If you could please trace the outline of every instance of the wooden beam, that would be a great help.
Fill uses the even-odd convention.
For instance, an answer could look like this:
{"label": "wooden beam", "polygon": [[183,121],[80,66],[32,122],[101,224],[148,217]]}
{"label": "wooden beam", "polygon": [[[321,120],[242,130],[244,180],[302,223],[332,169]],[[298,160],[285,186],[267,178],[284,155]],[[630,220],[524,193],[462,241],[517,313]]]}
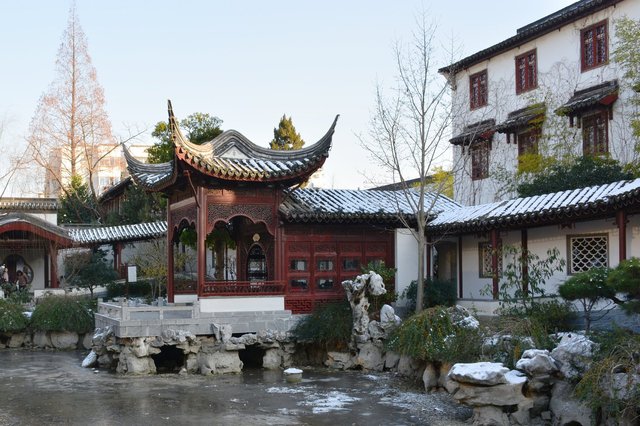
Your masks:
{"label": "wooden beam", "polygon": [[196,191],[197,203],[196,225],[197,241],[196,252],[197,250],[197,289],[198,297],[200,297],[204,289],[205,274],[206,268],[206,245],[205,245],[207,225],[207,204],[206,193],[203,187],[198,187]]}

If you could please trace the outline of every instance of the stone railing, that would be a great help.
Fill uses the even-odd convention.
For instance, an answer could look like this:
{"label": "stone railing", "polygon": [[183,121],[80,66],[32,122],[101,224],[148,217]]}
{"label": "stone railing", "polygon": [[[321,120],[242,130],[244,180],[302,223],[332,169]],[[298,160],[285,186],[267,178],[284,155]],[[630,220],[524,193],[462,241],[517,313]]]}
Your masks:
{"label": "stone railing", "polygon": [[122,321],[139,320],[187,319],[199,319],[200,311],[198,304],[182,306],[170,305],[166,306],[132,305],[124,302],[120,303],[114,302],[99,302],[98,307],[98,314]]}

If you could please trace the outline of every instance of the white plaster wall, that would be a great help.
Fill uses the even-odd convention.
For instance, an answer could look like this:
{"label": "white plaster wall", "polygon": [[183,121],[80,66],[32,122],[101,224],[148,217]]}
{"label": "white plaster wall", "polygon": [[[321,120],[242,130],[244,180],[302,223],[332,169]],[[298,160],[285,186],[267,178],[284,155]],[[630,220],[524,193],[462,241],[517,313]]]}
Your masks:
{"label": "white plaster wall", "polygon": [[[569,118],[555,115],[554,110],[567,101],[578,90],[620,77],[620,71],[611,58],[611,53],[615,47],[615,20],[626,15],[635,19],[640,18],[640,2],[625,0],[615,6],[574,22],[515,48],[484,61],[458,73],[453,98],[453,136],[461,133],[465,125],[492,118],[499,124],[505,120],[509,112],[543,101],[548,105],[540,149],[546,155],[559,155],[565,152],[580,154],[582,150],[582,138],[580,129],[569,127]],[[481,204],[511,198],[513,194],[505,189],[501,174],[515,171],[517,164],[517,144],[506,144],[506,134],[495,133],[490,154],[490,178],[474,181],[470,178],[471,164],[468,149],[463,156],[461,147],[454,147],[455,190],[454,199],[464,204]],[[613,109],[613,120],[609,121],[609,149],[613,157],[624,163],[631,161],[635,155],[627,117],[634,112],[628,100],[632,92],[623,86]],[[580,30],[604,19],[608,21],[610,63],[583,73],[580,69]],[[538,88],[518,95],[515,91],[515,57],[536,48],[538,69]],[[469,111],[469,76],[485,69],[488,73],[489,106]]]}
{"label": "white plaster wall", "polygon": [[[411,282],[417,279],[418,264],[417,249],[418,245],[416,240],[408,229],[395,229],[395,263],[397,270],[395,277],[395,286],[398,296],[409,286]],[[405,306],[407,301],[399,297],[397,301],[397,306]]]}
{"label": "white plaster wall", "polygon": [[[609,266],[614,267],[618,265],[619,255],[619,233],[612,218],[579,223],[570,228],[567,228],[557,225],[528,229],[528,249],[542,259],[546,258],[548,249],[557,248],[562,259],[566,262],[568,258],[567,235],[607,234],[609,247]],[[478,242],[489,241],[488,237],[478,237],[474,235],[468,235],[463,238],[463,299],[491,299],[491,294],[481,295],[479,291],[491,285],[492,279],[479,278],[479,263]],[[627,235],[627,257],[640,256],[640,216],[629,216]],[[557,293],[558,286],[568,278],[566,264],[562,271],[557,272],[546,282],[545,291],[547,295]],[[520,230],[499,233],[503,245],[520,246]]]}
{"label": "white plaster wall", "polygon": [[279,311],[284,310],[284,296],[264,296],[244,297],[225,296],[221,297],[200,298],[200,308],[201,312],[244,312],[267,311]]}

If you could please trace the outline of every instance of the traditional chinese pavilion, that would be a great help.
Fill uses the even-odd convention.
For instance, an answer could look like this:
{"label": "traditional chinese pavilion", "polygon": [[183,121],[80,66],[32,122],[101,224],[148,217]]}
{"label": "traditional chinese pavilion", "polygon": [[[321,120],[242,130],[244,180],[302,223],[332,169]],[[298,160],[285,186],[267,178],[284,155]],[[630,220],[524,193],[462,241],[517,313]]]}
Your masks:
{"label": "traditional chinese pavilion", "polygon": [[[398,226],[398,204],[387,196],[389,191],[362,191],[297,189],[323,165],[329,154],[338,116],[323,137],[313,145],[295,151],[279,151],[257,146],[235,130],[226,131],[211,141],[200,145],[193,144],[183,136],[169,102],[169,124],[175,151],[174,160],[161,164],[147,164],[137,161],[125,150],[129,170],[134,181],[148,191],[160,191],[168,197],[167,217],[168,263],[168,297],[170,302],[178,301],[186,295],[197,295],[202,311],[247,311],[290,310],[294,313],[309,313],[316,304],[345,297],[340,282],[361,273],[361,267],[371,262],[384,261],[387,266],[394,266],[394,231]],[[223,230],[236,244],[235,280],[206,276],[207,237]],[[180,234],[186,228],[193,228],[196,234],[197,275],[191,279],[175,272],[174,257]]]}

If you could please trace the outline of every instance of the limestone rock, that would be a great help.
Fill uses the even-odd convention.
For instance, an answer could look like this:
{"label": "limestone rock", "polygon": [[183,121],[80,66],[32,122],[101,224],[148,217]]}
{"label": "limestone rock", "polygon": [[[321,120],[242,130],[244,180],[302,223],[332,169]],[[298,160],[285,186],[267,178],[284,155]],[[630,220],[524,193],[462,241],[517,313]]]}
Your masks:
{"label": "limestone rock", "polygon": [[76,349],[78,342],[78,334],[75,332],[50,332],[51,345],[57,349],[62,349],[67,350],[72,349]]}
{"label": "limestone rock", "polygon": [[36,331],[33,336],[33,344],[35,347],[42,348],[48,348],[52,347],[51,341],[46,331]]}
{"label": "limestone rock", "polygon": [[242,371],[243,364],[237,352],[217,352],[209,353],[201,352],[197,355],[198,359],[198,363],[201,373],[206,375],[209,374],[215,374],[238,373]]}
{"label": "limestone rock", "polygon": [[83,337],[82,338],[82,347],[87,350],[92,349],[93,337],[90,333],[85,333]]}
{"label": "limestone rock", "polygon": [[510,426],[509,417],[500,407],[489,405],[491,406],[480,407],[474,408],[473,412],[472,423],[475,426]]}
{"label": "limestone rock", "polygon": [[418,379],[422,376],[422,372],[423,364],[420,362],[410,357],[405,355],[401,355],[398,364],[397,370],[399,374],[406,377]]}
{"label": "limestone rock", "polygon": [[274,349],[267,349],[263,358],[263,362],[262,366],[266,369],[277,369],[281,367],[282,361],[282,357],[279,349],[272,348]]}
{"label": "limestone rock", "polygon": [[384,367],[383,350],[382,343],[370,342],[358,345],[358,353],[355,364],[361,366],[364,370],[382,371]]}
{"label": "limestone rock", "polygon": [[385,361],[384,368],[387,369],[395,369],[398,365],[400,358],[400,356],[396,353],[392,351],[389,351],[385,353]]}
{"label": "limestone rock", "polygon": [[25,341],[29,342],[26,338],[26,334],[22,332],[16,332],[12,334],[11,334],[7,343],[7,347],[10,348],[17,348],[22,347],[25,343]]}
{"label": "limestone rock", "polygon": [[560,371],[566,378],[571,379],[580,377],[582,373],[587,369],[591,362],[593,354],[596,344],[585,336],[578,333],[564,333],[557,347],[552,350],[551,357],[558,362]]}
{"label": "limestone rock", "polygon": [[479,328],[479,321],[474,317],[470,313],[464,306],[456,305],[451,307],[447,308],[447,312],[451,319],[454,324],[460,327],[470,329],[475,329]]}
{"label": "limestone rock", "polygon": [[398,326],[401,322],[400,317],[395,314],[394,308],[387,304],[384,304],[380,311],[380,324],[383,329],[388,332]]}
{"label": "limestone rock", "polygon": [[98,359],[98,355],[94,351],[90,351],[89,353],[84,359],[81,364],[83,368],[89,368],[95,365],[96,364]]}
{"label": "limestone rock", "polygon": [[572,424],[591,425],[591,411],[589,408],[573,397],[573,388],[568,382],[560,381],[553,386],[549,407],[555,418],[554,424],[563,425]]}
{"label": "limestone rock", "polygon": [[558,371],[558,368],[554,359],[549,355],[549,351],[545,350],[531,349],[525,351],[520,359],[516,364],[516,368],[526,373],[531,376],[546,375],[552,374]]}
{"label": "limestone rock", "polygon": [[229,342],[232,336],[232,326],[228,324],[217,324],[213,323],[211,326],[212,331],[216,339],[217,340],[225,343]]}
{"label": "limestone rock", "polygon": [[422,380],[424,385],[425,391],[430,392],[438,387],[438,383],[439,371],[433,363],[427,363],[424,371],[422,376]]}
{"label": "limestone rock", "polygon": [[354,364],[353,359],[350,353],[346,352],[336,352],[328,351],[327,354],[327,358],[324,362],[325,366],[329,368],[340,370],[344,370],[352,368]]}
{"label": "limestone rock", "polygon": [[500,384],[507,383],[506,373],[510,372],[502,363],[482,362],[476,363],[460,363],[454,364],[448,374],[450,378],[460,383],[471,384],[475,384],[489,386]]}
{"label": "limestone rock", "polygon": [[382,327],[380,322],[376,321],[370,321],[368,327],[368,331],[371,339],[373,340],[377,340],[384,339],[386,335],[386,330]]}
{"label": "limestone rock", "polygon": [[[523,387],[528,378],[518,371],[512,370],[503,375],[505,382],[493,385],[483,385],[480,383],[464,383],[458,382],[458,389],[452,396],[461,403],[475,407],[479,407],[488,405],[511,406],[525,403],[527,400],[522,391]],[[450,371],[449,377],[453,377]]]}

